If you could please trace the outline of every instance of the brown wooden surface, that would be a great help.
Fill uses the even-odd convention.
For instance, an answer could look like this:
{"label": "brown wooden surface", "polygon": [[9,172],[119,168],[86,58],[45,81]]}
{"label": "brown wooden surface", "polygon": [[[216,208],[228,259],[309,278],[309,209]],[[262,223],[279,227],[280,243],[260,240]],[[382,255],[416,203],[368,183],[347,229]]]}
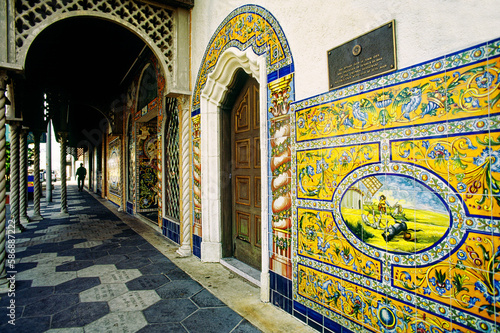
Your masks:
{"label": "brown wooden surface", "polygon": [[250,78],[237,98],[231,113],[231,136],[232,154],[231,183],[233,196],[232,205],[232,222],[233,254],[235,258],[256,268],[261,269],[261,236],[260,229],[261,213],[260,209],[261,205],[260,190],[261,186],[260,169],[260,130],[259,107],[259,87],[256,79]]}

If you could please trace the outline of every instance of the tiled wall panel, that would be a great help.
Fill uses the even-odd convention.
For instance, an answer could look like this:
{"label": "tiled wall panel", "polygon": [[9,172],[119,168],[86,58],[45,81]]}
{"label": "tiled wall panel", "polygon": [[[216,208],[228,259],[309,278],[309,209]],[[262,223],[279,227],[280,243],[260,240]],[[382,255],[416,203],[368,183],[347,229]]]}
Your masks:
{"label": "tiled wall panel", "polygon": [[[320,331],[360,330],[394,332],[490,332],[496,330],[500,287],[499,261],[500,253],[500,201],[499,197],[500,97],[500,41],[493,41],[469,49],[338,90],[293,103],[291,161],[292,182],[293,314]],[[286,309],[278,296],[278,306]]]}

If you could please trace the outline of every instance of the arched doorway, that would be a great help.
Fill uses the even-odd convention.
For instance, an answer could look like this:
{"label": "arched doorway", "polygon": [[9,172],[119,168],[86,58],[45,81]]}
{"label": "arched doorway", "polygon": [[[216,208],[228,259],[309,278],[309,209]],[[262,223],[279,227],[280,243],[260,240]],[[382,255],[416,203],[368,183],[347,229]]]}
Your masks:
{"label": "arched doorway", "polygon": [[[223,128],[230,128],[227,118],[222,115],[232,108],[239,92],[237,87],[242,88],[249,77],[254,78],[261,86],[267,82],[265,62],[265,56],[258,56],[250,48],[244,51],[229,47],[221,56],[212,73],[208,75],[207,83],[201,95],[201,162],[203,166],[201,183],[202,219],[203,235],[201,245],[201,260],[209,262],[220,262],[232,266],[225,260],[221,260],[228,255],[234,255],[231,238],[233,237],[229,227],[227,213],[228,202],[227,194],[232,192],[232,186],[228,176],[231,172],[225,162],[232,159],[227,154],[221,143],[227,135],[223,133]],[[245,275],[249,280],[258,285],[267,282],[264,271],[259,275],[257,270],[257,275]],[[264,142],[267,135],[267,128],[265,120],[258,130],[260,142]],[[267,221],[267,203],[264,199],[260,208],[262,221]],[[266,105],[266,94],[265,89],[261,89],[258,94],[259,105]],[[264,146],[258,144],[261,151],[262,165],[267,165],[267,154]],[[268,257],[263,250],[261,260],[262,269],[266,271],[268,264]],[[267,179],[268,175],[266,167],[259,168],[261,179]],[[267,222],[261,222],[261,235],[266,235],[268,231]],[[267,119],[267,113],[265,108],[259,109],[260,119]],[[268,248],[267,237],[262,237],[262,248]]]}
{"label": "arched doorway", "polygon": [[222,199],[222,257],[232,257],[256,269],[261,270],[261,175],[259,85],[256,79],[251,77],[241,69],[236,72],[232,85],[228,91],[225,101],[221,107],[222,124],[221,129],[221,173]]}

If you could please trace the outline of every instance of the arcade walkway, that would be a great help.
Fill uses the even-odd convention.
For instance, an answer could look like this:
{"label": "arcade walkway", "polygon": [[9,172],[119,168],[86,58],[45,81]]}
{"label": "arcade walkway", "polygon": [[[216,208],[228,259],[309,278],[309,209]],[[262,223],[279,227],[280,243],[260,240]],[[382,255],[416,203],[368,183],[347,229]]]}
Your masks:
{"label": "arcade walkway", "polygon": [[[15,295],[0,294],[0,332],[218,332],[308,332],[309,328],[281,310],[259,301],[259,289],[241,280],[219,264],[202,263],[196,258],[179,258],[175,256],[176,248],[149,226],[126,214],[116,212],[116,207],[86,192],[78,192],[76,185],[69,185],[68,190],[68,203],[69,217],[59,217],[59,185],[54,192],[54,203],[42,202],[43,221],[28,223],[26,232],[16,234],[16,267],[8,267],[7,271],[16,271]],[[15,311],[10,311],[7,307],[14,303]],[[13,318],[15,326],[8,323]],[[14,312],[15,316],[7,317]],[[249,320],[259,327],[252,325]]]}

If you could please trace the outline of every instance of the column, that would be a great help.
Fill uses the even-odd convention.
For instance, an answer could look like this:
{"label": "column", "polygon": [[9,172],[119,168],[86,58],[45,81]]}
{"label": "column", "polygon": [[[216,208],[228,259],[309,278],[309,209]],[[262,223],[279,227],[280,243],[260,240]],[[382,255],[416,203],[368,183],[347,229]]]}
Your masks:
{"label": "column", "polygon": [[65,216],[69,216],[67,206],[67,196],[66,173],[66,161],[67,139],[67,132],[60,132],[60,160],[61,176],[60,174],[61,182],[61,211],[60,215]]}
{"label": "column", "polygon": [[5,127],[6,118],[5,117],[5,105],[7,101],[5,94],[6,86],[8,77],[5,71],[0,71],[0,288],[2,288],[7,284],[6,273],[6,255],[7,257],[6,248],[6,150]]}
{"label": "column", "polygon": [[10,214],[11,220],[13,220],[18,231],[24,231],[24,228],[20,222],[20,212],[19,203],[20,197],[19,188],[20,178],[19,180],[20,173],[19,164],[20,166],[19,155],[19,140],[20,128],[21,126],[19,122],[11,122],[10,125]]}
{"label": "column", "polygon": [[191,132],[190,125],[191,119],[189,107],[190,100],[188,96],[183,96],[178,98],[180,131],[181,165],[181,225],[182,229],[181,238],[181,247],[176,251],[181,257],[190,256],[192,252],[191,241],[192,236],[191,235],[191,203],[190,199],[191,195],[190,186],[190,144]]}
{"label": "column", "polygon": [[52,151],[51,147],[52,135],[52,122],[49,118],[47,133],[46,148],[46,170],[45,168],[46,174],[46,201],[48,202],[52,202],[52,185],[51,178],[52,162],[51,164],[52,158]]}
{"label": "column", "polygon": [[20,132],[19,142],[20,148],[20,182],[19,186],[20,200],[20,220],[24,223],[29,222],[30,220],[27,213],[28,205],[28,198],[27,185],[28,181],[27,176],[28,176],[27,149],[27,136],[28,132],[27,129],[21,129]]}
{"label": "column", "polygon": [[34,135],[34,213],[30,220],[38,221],[43,219],[40,212],[41,186],[40,179],[39,174],[40,176],[40,137],[41,133],[35,130]]}

